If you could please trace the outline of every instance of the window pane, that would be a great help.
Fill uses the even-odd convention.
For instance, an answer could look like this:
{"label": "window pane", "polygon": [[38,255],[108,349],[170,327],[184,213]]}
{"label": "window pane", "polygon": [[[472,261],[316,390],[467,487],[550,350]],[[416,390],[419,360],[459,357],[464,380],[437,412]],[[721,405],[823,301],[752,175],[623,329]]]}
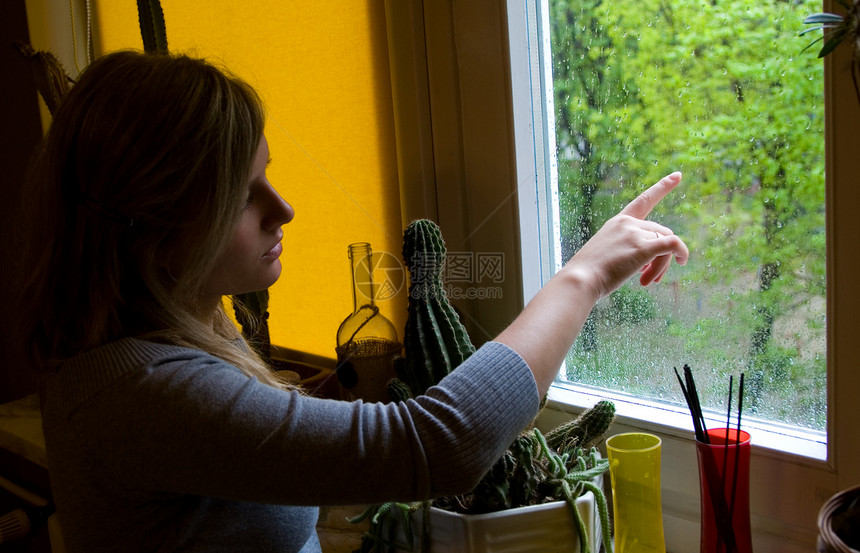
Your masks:
{"label": "window pane", "polygon": [[804,16],[821,11],[820,1],[735,0],[610,2],[549,0],[562,259],[568,259],[601,224],[649,184],[675,169],[685,172],[682,186],[659,206],[652,218],[674,228],[692,249],[687,267],[673,267],[664,282],[642,289],[634,279],[597,306],[566,360],[567,378],[575,382],[669,402],[684,403],[673,369],[690,364],[705,407],[724,413],[729,376],[745,373],[744,415],[824,431],[826,421],[825,350],[825,262],[823,68],[814,48],[802,53],[811,36],[798,37]]}

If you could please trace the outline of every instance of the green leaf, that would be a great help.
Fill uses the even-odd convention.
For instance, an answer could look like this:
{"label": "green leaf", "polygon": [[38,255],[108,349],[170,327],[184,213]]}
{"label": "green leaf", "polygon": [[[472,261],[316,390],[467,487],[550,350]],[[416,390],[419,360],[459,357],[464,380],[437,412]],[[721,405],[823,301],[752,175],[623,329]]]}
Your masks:
{"label": "green leaf", "polygon": [[820,37],[819,37],[802,49],[801,52],[803,52],[810,48],[816,44],[824,40],[824,36]]}
{"label": "green leaf", "polygon": [[803,21],[804,24],[810,24],[817,23],[828,24],[828,23],[837,25],[842,23],[844,18],[841,15],[829,13],[818,13],[806,17]]}
{"label": "green leaf", "polygon": [[807,34],[812,32],[824,30],[829,28],[833,28],[830,26],[817,26],[819,27],[810,28],[805,30],[798,33],[798,36],[803,36]]}
{"label": "green leaf", "polygon": [[818,55],[819,58],[824,57],[833,51],[837,46],[843,42],[848,35],[848,29],[844,28],[832,32]]}

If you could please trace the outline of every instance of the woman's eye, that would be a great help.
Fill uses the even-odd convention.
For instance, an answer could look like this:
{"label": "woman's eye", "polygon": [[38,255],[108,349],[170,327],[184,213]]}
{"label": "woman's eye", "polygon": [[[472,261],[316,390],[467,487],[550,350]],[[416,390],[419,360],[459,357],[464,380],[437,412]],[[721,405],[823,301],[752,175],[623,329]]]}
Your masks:
{"label": "woman's eye", "polygon": [[254,195],[253,193],[249,193],[243,207],[243,209],[245,209],[249,208],[254,199]]}

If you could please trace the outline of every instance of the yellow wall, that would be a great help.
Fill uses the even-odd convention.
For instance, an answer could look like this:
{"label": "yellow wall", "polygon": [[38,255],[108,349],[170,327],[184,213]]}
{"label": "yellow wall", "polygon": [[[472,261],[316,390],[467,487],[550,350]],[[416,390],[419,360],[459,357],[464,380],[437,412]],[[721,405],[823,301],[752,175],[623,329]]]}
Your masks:
{"label": "yellow wall", "polygon": [[[283,271],[280,281],[271,289],[270,328],[273,344],[334,358],[335,334],[339,324],[353,309],[347,246],[353,242],[370,241],[375,251],[400,252],[402,237],[383,0],[289,1],[163,0],[169,49],[174,52],[186,52],[221,62],[260,91],[270,114],[266,131],[273,161],[269,173],[270,180],[296,211],[295,220],[285,227]],[[103,0],[95,3],[96,54],[123,48],[142,48],[135,3]],[[401,334],[405,318],[405,290],[395,299],[379,303],[384,315],[392,319]]]}

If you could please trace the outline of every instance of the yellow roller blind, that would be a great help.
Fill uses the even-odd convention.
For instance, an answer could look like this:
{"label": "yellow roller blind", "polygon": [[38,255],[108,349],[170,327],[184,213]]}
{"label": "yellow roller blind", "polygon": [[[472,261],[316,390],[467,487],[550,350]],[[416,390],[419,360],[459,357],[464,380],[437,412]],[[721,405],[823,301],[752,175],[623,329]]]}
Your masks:
{"label": "yellow roller blind", "polygon": [[[285,229],[282,279],[271,288],[270,328],[273,344],[334,358],[335,334],[339,324],[353,309],[347,246],[353,242],[368,241],[376,251],[400,255],[402,234],[383,0],[293,1],[162,0],[170,50],[205,57],[224,64],[255,87],[265,100],[269,117],[266,130],[273,161],[268,176],[281,195],[295,207],[296,217]],[[135,2],[96,1],[95,22],[96,55],[123,48],[142,48]],[[392,319],[401,336],[405,317],[405,290],[394,298],[379,303],[382,313]]]}

